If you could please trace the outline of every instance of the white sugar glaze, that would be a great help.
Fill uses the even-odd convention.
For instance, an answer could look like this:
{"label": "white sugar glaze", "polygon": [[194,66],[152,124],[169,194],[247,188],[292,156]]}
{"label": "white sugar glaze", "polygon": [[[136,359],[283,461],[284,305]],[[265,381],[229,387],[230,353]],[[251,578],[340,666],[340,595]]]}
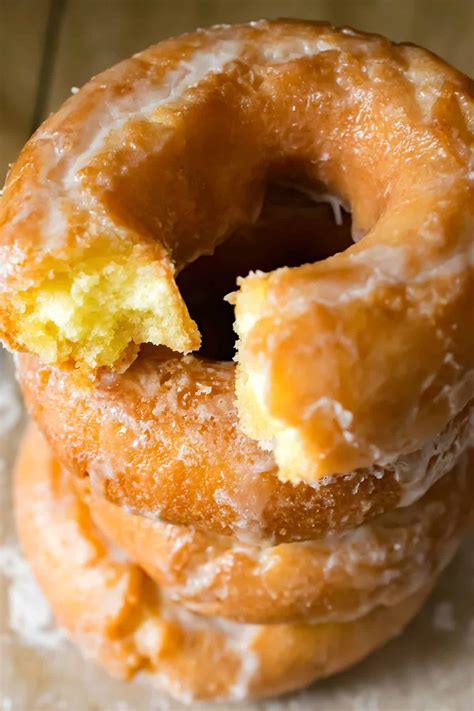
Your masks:
{"label": "white sugar glaze", "polygon": [[[96,200],[81,186],[81,171],[104,149],[111,134],[119,134],[131,121],[152,120],[153,114],[166,105],[185,100],[188,91],[197,87],[211,75],[220,73],[234,61],[245,61],[245,53],[253,55],[253,60],[270,64],[277,64],[333,50],[334,46],[323,39],[312,42],[296,38],[291,41],[271,47],[265,46],[255,56],[255,47],[250,48],[237,39],[215,39],[208,48],[190,51],[188,56],[167,72],[160,82],[156,83],[149,79],[137,82],[126,95],[113,101],[105,100],[98,102],[85,121],[80,134],[74,137],[74,145],[65,144],[63,136],[58,133],[39,129],[34,140],[50,143],[50,162],[43,169],[38,181],[38,194],[33,197],[30,204],[25,204],[24,213],[16,217],[17,221],[23,220],[34,210],[38,198],[48,201],[49,209],[43,231],[48,238],[46,248],[53,251],[58,244],[57,238],[66,230],[69,218],[69,207],[60,200],[63,195],[85,209],[100,208]],[[337,196],[323,194],[319,196],[312,192],[313,200],[331,203],[338,225],[340,220],[340,205],[347,207]],[[110,222],[101,209],[95,218],[105,222],[109,228],[119,232],[120,228]],[[366,51],[363,41],[360,49]],[[108,89],[104,86],[104,96]],[[92,220],[91,231],[95,227]],[[54,175],[54,183],[50,180]]]}

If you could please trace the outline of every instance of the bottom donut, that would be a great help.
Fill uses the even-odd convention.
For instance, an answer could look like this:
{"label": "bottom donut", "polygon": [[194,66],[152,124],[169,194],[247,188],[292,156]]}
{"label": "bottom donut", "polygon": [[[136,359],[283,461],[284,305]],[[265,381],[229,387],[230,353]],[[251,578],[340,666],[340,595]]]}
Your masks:
{"label": "bottom donut", "polygon": [[37,578],[53,609],[58,623],[66,629],[86,655],[100,663],[114,676],[129,678],[141,671],[160,688],[179,699],[236,699],[269,696],[292,690],[350,666],[399,633],[420,608],[433,583],[393,607],[378,607],[359,619],[344,623],[249,625],[201,616],[166,600],[162,591],[143,571],[103,536],[93,523],[88,508],[75,491],[71,478],[59,467],[39,433],[31,428],[26,435],[17,464],[15,480],[15,505],[20,541]]}

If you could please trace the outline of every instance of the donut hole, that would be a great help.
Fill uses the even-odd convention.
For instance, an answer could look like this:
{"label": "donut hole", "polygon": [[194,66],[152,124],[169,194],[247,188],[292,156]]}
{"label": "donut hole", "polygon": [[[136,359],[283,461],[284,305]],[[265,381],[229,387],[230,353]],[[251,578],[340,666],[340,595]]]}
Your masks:
{"label": "donut hole", "polygon": [[253,224],[243,226],[216,248],[212,255],[201,257],[186,267],[178,276],[177,283],[191,315],[198,325],[202,339],[199,355],[209,359],[223,361],[232,360],[235,354],[236,335],[233,329],[234,308],[223,299],[229,293],[235,290],[237,278],[258,270],[268,272],[284,266],[295,267],[323,260],[350,247],[353,243],[351,232],[352,224],[351,215],[331,196],[319,192],[318,203],[305,189],[277,183],[269,185],[258,220]]}

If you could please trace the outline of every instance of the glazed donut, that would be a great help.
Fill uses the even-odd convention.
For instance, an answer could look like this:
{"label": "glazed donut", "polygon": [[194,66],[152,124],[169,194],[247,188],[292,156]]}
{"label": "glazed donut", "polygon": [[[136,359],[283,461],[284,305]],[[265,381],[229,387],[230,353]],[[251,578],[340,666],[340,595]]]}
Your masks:
{"label": "glazed donut", "polygon": [[98,496],[88,498],[92,518],[99,528],[166,590],[167,598],[200,614],[211,615],[246,623],[266,624],[307,622],[320,623],[350,621],[362,617],[378,606],[393,606],[423,588],[451,559],[474,513],[474,478],[464,458],[418,502],[405,509],[382,516],[356,529],[318,541],[264,547],[246,544],[218,535],[158,522],[134,515]]}
{"label": "glazed donut", "polygon": [[360,619],[345,623],[286,625],[243,625],[222,620],[201,617],[170,603],[161,595],[160,590],[137,565],[125,559],[94,526],[87,507],[75,492],[72,481],[56,463],[40,435],[31,429],[22,448],[15,476],[15,504],[18,529],[23,548],[59,622],[78,643],[82,650],[118,677],[129,678],[141,672],[160,688],[186,701],[196,698],[237,698],[267,696],[292,689],[351,665],[400,631],[418,610],[429,590],[429,585],[393,607],[379,607]]}
{"label": "glazed donut", "polygon": [[318,263],[252,274],[241,280],[233,299],[239,343],[237,397],[240,418],[247,434],[273,449],[280,479],[312,481],[374,465],[385,467],[400,456],[418,450],[434,439],[474,396],[474,335],[472,330],[474,201],[474,111],[472,82],[431,53],[410,45],[396,45],[381,37],[302,21],[260,21],[246,25],[214,27],[158,44],[96,77],[43,124],[26,146],[8,177],[0,219],[1,271],[0,334],[11,348],[36,354],[49,363],[71,362],[92,369],[102,366],[124,367],[145,341],[183,353],[200,347],[200,333],[177,286],[175,275],[200,256],[210,254],[239,227],[257,218],[268,182],[289,182],[314,195],[329,193],[351,208],[355,245]]}
{"label": "glazed donut", "polygon": [[234,369],[231,363],[218,363],[191,356],[179,356],[165,349],[145,348],[125,373],[94,378],[80,371],[64,367],[41,365],[35,356],[22,355],[17,358],[17,374],[32,415],[46,436],[55,454],[70,471],[81,476],[89,474],[94,491],[129,511],[155,519],[235,536],[246,541],[286,542],[324,537],[331,531],[349,529],[397,507],[408,505],[422,496],[434,482],[448,472],[474,437],[474,404],[468,404],[437,438],[420,450],[398,458],[392,465],[382,468],[377,466],[329,478],[313,486],[280,481],[273,454],[242,433],[234,403]]}

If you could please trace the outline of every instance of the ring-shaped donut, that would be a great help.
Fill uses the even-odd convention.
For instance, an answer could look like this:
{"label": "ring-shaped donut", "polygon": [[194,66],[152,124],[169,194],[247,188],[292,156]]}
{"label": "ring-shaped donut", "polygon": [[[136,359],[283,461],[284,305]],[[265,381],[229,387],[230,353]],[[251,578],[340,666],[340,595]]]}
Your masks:
{"label": "ring-shaped donut", "polygon": [[430,589],[430,585],[393,607],[379,607],[360,619],[344,623],[284,625],[247,625],[196,615],[167,601],[158,588],[137,565],[124,559],[93,524],[87,507],[77,494],[71,479],[57,464],[44,441],[36,431],[31,429],[22,448],[15,476],[15,507],[20,540],[57,619],[85,653],[119,678],[130,678],[139,673],[170,694],[188,702],[194,698],[233,699],[274,695],[299,687],[351,665],[400,632],[418,610]]}
{"label": "ring-shaped donut", "polygon": [[211,615],[246,623],[264,624],[309,622],[320,623],[349,621],[362,617],[378,606],[393,606],[425,587],[428,581],[449,563],[468,525],[474,521],[474,477],[466,456],[419,501],[404,509],[389,513],[344,534],[330,535],[321,540],[272,546],[257,546],[187,527],[166,524],[132,514],[99,496],[87,497],[94,523],[139,565],[165,590],[168,598],[200,614]]}
{"label": "ring-shaped donut", "polygon": [[29,409],[61,462],[76,475],[90,477],[93,490],[119,506],[149,518],[235,536],[246,541],[275,543],[322,538],[330,532],[352,528],[380,514],[411,503],[421,497],[433,483],[449,471],[472,440],[474,428],[474,405],[470,404],[444,428],[440,435],[422,449],[401,457],[385,468],[376,466],[332,477],[315,484],[281,482],[272,452],[266,451],[242,432],[234,403],[234,369],[231,363],[218,363],[191,356],[182,357],[165,349],[147,347],[124,373],[98,379],[66,367],[41,365],[37,357],[22,355],[17,358],[17,374]]}
{"label": "ring-shaped donut", "polygon": [[473,82],[425,50],[321,23],[293,21],[264,22],[215,27],[158,44],[96,77],[43,124],[26,146],[7,180],[0,219],[2,282],[0,293],[0,334],[12,348],[34,352],[48,362],[72,361],[87,367],[116,366],[140,344],[149,341],[182,352],[199,348],[200,336],[176,284],[175,274],[201,255],[208,254],[241,225],[257,218],[268,180],[297,182],[305,191],[329,191],[351,207],[354,236],[361,239],[349,249],[317,263],[243,278],[235,295],[239,372],[237,392],[240,417],[248,434],[274,448],[280,479],[311,480],[376,464],[383,466],[431,441],[474,395],[473,262],[474,200],[473,133]]}

